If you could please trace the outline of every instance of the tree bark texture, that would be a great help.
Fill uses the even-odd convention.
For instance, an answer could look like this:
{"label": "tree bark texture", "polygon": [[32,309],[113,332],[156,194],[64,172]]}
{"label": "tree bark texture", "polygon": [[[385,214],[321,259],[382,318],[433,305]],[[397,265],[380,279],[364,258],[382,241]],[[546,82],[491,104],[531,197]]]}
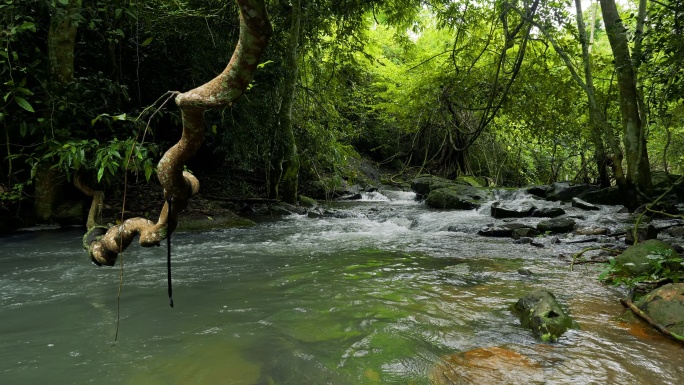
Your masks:
{"label": "tree bark texture", "polygon": [[299,46],[302,14],[301,0],[293,0],[287,50],[284,55],[286,72],[281,85],[282,98],[275,129],[273,158],[272,159],[270,189],[269,194],[271,198],[277,198],[279,190],[282,201],[296,205],[298,192],[298,180],[300,164],[292,119],[292,112],[295,99],[299,68],[298,60],[299,56],[298,50]]}
{"label": "tree bark texture", "polygon": [[[74,80],[74,49],[77,32],[76,22],[81,10],[82,0],[70,0],[65,6],[57,1],[54,13],[51,17],[47,40],[47,47],[51,77],[54,84],[65,86]],[[64,179],[57,170],[50,169],[49,165],[41,164],[36,171],[34,209],[37,221],[46,222],[51,218],[59,195],[63,188],[61,184]]]}
{"label": "tree bark texture", "polygon": [[160,183],[164,189],[165,204],[156,223],[143,218],[131,218],[116,226],[111,227],[103,234],[98,234],[99,228],[95,226],[84,238],[84,245],[88,248],[91,258],[96,264],[113,265],[119,253],[123,252],[136,236],[140,237],[139,242],[142,247],[158,246],[177,226],[179,213],[186,208],[189,198],[199,191],[199,182],[192,174],[183,171],[184,165],[199,149],[204,139],[204,111],[230,106],[246,89],[253,77],[262,54],[265,50],[272,31],[263,0],[236,0],[240,11],[240,36],[234,52],[226,68],[218,76],[199,87],[178,95],[175,100],[182,113],[183,130],[181,139],[163,155],[158,165],[157,172]]}
{"label": "tree bark texture", "polygon": [[633,185],[644,194],[650,194],[652,190],[650,166],[643,127],[642,117],[640,116],[639,97],[637,90],[636,75],[631,58],[628,42],[627,31],[618,13],[615,0],[600,0],[606,31],[613,54],[619,89],[620,99],[620,107],[623,129],[623,140],[627,163],[627,173],[626,177],[628,185]]}
{"label": "tree bark texture", "polygon": [[52,75],[54,80],[58,83],[64,85],[74,80],[74,48],[77,31],[77,19],[81,9],[82,4],[82,0],[70,0],[63,8],[58,1],[55,13],[52,17],[48,34],[48,53]]}

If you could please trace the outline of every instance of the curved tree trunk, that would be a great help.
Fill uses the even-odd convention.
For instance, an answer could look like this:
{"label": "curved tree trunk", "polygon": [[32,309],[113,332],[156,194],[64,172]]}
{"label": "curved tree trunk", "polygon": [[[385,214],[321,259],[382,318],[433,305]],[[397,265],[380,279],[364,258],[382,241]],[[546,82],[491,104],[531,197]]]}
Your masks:
{"label": "curved tree trunk", "polygon": [[136,235],[140,236],[139,244],[144,247],[157,246],[177,227],[179,213],[186,208],[189,198],[199,190],[199,182],[192,174],[183,171],[184,165],[199,149],[204,139],[204,111],[230,106],[242,94],[249,84],[256,70],[260,58],[266,47],[272,31],[263,0],[237,0],[240,12],[240,36],[231,60],[222,73],[202,86],[176,96],[176,103],[182,111],[183,132],[180,141],[166,152],[160,160],[157,171],[159,180],[164,190],[165,203],[157,223],[143,218],[132,218],[125,221],[120,225],[111,227],[102,235],[100,228],[95,227],[88,232],[84,238],[84,244],[88,249],[92,260],[98,264],[113,265],[118,255],[132,242]]}

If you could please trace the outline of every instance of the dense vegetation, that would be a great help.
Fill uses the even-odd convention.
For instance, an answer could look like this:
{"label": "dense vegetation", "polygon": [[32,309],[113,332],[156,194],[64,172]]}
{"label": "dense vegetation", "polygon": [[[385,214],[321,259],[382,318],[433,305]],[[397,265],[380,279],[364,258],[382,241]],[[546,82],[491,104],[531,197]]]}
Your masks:
{"label": "dense vegetation", "polygon": [[[316,181],[330,190],[356,175],[349,162],[363,156],[394,169],[403,177],[427,172],[450,178],[462,175],[484,176],[495,185],[516,186],[570,180],[620,186],[638,203],[651,193],[651,171],[684,173],[684,76],[683,3],[678,0],[628,2],[600,1],[583,10],[579,1],[377,0],[270,0],[265,3],[275,31],[246,95],[229,108],[207,113],[205,145],[187,167],[198,174],[223,170],[226,179],[248,175],[261,181],[263,195],[295,202],[300,188]],[[238,37],[237,9],[233,1],[3,0],[0,6],[0,75],[0,122],[4,133],[0,187],[0,209],[15,216],[20,209],[35,205],[37,221],[48,221],[58,199],[56,185],[77,181],[109,191],[120,188],[126,174],[152,180],[160,155],[181,136],[181,118],[167,91],[188,91],[221,72]]]}

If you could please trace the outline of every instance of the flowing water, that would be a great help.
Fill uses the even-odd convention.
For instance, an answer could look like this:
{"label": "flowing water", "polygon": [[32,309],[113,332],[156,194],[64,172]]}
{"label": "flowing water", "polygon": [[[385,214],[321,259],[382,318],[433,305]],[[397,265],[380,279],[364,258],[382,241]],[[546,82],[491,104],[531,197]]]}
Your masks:
{"label": "flowing water", "polygon": [[[432,369],[452,354],[483,348],[499,347],[525,356],[538,367],[538,384],[676,384],[684,377],[684,358],[681,347],[645,327],[620,321],[622,290],[597,283],[599,266],[583,265],[573,271],[557,255],[576,251],[587,245],[547,244],[543,248],[514,244],[511,240],[477,237],[477,230],[488,223],[501,222],[488,216],[487,206],[478,211],[434,211],[415,201],[410,193],[387,192],[367,194],[362,202],[336,204],[342,214],[334,218],[289,217],[265,221],[252,228],[174,234],[173,243],[174,309],[167,306],[165,248],[145,249],[132,245],[125,254],[120,304],[116,304],[121,268],[97,268],[91,264],[81,246],[82,229],[24,232],[0,238],[0,384],[298,384],[428,384]],[[536,287],[552,291],[578,324],[552,345],[540,343],[508,310],[522,294]],[[611,207],[581,220],[618,226]],[[510,204],[524,204],[530,197],[502,196]],[[508,383],[525,383],[529,380],[507,378]],[[533,275],[519,275],[519,268],[529,269]],[[121,317],[116,344],[117,314]]]}

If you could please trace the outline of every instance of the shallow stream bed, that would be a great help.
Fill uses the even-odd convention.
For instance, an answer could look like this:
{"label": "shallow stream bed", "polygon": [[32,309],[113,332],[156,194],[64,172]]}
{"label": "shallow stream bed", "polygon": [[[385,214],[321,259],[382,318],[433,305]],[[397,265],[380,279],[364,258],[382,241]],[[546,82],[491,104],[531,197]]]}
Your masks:
{"label": "shallow stream bed", "polygon": [[[363,201],[338,205],[344,218],[313,218],[294,216],[264,221],[251,228],[175,234],[173,240],[174,309],[168,306],[166,283],[166,248],[143,249],[133,244],[123,256],[123,281],[120,304],[117,300],[121,267],[99,268],[91,264],[81,246],[82,229],[23,232],[0,238],[0,382],[4,384],[294,384],[429,384],[433,368],[449,355],[484,348],[498,347],[521,354],[536,364],[538,384],[679,384],[684,376],[684,355],[680,346],[644,326],[620,322],[623,290],[598,283],[599,266],[583,265],[571,272],[558,255],[579,250],[585,245],[550,245],[540,248],[474,235],[481,226],[495,222],[484,207],[481,211],[435,211],[413,201],[409,193],[368,194]],[[539,342],[508,310],[522,294],[537,287],[552,291],[579,326],[551,345]],[[604,208],[585,221],[594,223],[615,208]],[[519,268],[529,269],[533,275],[519,275]],[[120,320],[116,344],[117,312]]]}

